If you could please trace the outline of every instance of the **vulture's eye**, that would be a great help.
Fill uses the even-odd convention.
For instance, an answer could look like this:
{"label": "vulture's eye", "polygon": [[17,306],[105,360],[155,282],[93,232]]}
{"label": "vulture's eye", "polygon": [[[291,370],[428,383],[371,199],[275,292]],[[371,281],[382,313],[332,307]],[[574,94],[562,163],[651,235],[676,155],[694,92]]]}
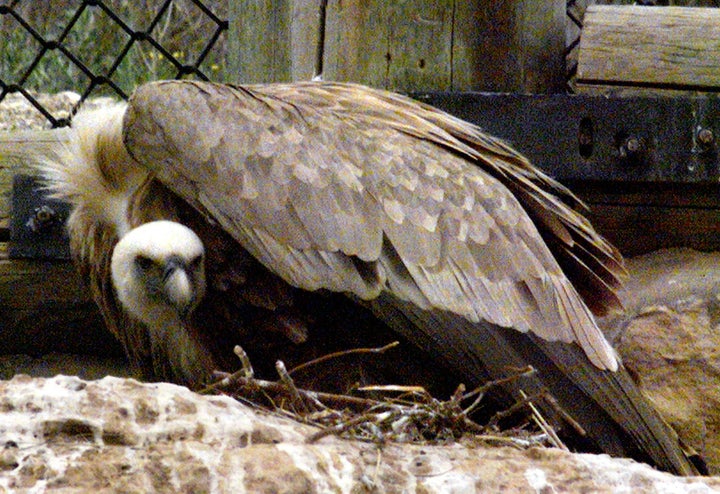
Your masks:
{"label": "vulture's eye", "polygon": [[135,263],[142,271],[146,271],[152,268],[155,264],[155,262],[151,259],[147,257],[140,255],[135,258]]}
{"label": "vulture's eye", "polygon": [[199,268],[203,261],[203,255],[199,255],[190,260],[190,268],[195,269]]}

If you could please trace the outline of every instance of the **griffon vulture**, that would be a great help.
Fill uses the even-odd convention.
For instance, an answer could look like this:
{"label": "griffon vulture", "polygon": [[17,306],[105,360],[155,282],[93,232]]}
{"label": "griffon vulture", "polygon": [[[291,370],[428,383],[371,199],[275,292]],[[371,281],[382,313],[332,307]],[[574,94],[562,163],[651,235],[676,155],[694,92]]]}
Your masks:
{"label": "griffon vulture", "polygon": [[[252,359],[292,358],[294,348],[315,344],[336,348],[372,327],[391,328],[471,386],[531,363],[538,371],[509,386],[508,394],[535,393],[547,388],[587,433],[581,444],[593,450],[634,457],[679,474],[694,472],[672,432],[636,388],[592,317],[618,302],[614,292],[624,268],[619,253],[592,229],[571,193],[533,167],[523,156],[473,125],[403,96],[352,84],[308,83],[238,86],[168,80],[139,86],[127,104],[76,114],[65,149],[42,162],[41,170],[53,191],[74,205],[68,224],[73,249],[110,329],[121,341],[130,360],[150,379],[166,379],[196,387],[206,382],[214,369],[232,370],[231,348],[239,343],[249,351],[270,349]],[[553,409],[546,410],[556,428],[573,431]]]}

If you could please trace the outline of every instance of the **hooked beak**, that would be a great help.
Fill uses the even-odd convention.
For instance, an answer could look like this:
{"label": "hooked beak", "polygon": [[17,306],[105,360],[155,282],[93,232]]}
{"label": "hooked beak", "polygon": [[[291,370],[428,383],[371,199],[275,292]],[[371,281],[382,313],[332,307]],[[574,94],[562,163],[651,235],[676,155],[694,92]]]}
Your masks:
{"label": "hooked beak", "polygon": [[181,319],[185,319],[195,307],[197,296],[196,290],[187,269],[186,263],[181,258],[170,258],[166,264],[163,273],[163,279],[164,291],[168,301],[176,310]]}

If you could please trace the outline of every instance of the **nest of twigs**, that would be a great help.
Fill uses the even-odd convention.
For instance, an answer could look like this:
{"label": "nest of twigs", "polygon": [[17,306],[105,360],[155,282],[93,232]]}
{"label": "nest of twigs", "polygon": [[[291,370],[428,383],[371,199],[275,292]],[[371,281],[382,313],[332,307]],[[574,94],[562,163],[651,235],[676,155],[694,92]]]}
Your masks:
{"label": "nest of twigs", "polygon": [[[526,448],[532,446],[553,446],[566,449],[550,425],[543,418],[533,403],[544,400],[557,409],[554,399],[550,395],[525,396],[507,409],[498,411],[483,425],[473,419],[473,412],[482,402],[487,392],[535,371],[531,366],[519,369],[507,378],[488,382],[470,391],[460,384],[450,398],[444,401],[434,398],[422,386],[380,385],[358,387],[350,394],[334,394],[302,389],[296,386],[291,376],[294,372],[325,361],[354,353],[382,353],[399,344],[395,342],[380,348],[362,348],[333,353],[306,363],[288,371],[282,361],[276,361],[277,381],[255,379],[253,368],[245,351],[239,346],[233,348],[243,367],[233,374],[220,374],[219,379],[200,393],[224,393],[252,406],[308,424],[317,426],[320,430],[307,438],[310,443],[330,435],[382,444],[386,442],[447,443],[469,435],[484,442]],[[521,426],[503,430],[499,426],[502,419],[525,409],[530,420]]]}

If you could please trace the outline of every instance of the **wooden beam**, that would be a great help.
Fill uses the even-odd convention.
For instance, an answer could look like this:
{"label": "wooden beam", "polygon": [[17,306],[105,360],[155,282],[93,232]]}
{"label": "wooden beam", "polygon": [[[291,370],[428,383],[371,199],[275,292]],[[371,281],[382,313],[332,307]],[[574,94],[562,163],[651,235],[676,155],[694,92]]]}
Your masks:
{"label": "wooden beam", "polygon": [[20,353],[34,356],[53,352],[108,356],[122,356],[119,343],[107,331],[86,285],[70,262],[55,262],[12,260],[6,258],[6,244],[0,244],[0,341],[0,355]]}
{"label": "wooden beam", "polygon": [[577,80],[579,90],[584,86],[597,89],[598,86],[713,91],[720,91],[720,9],[707,8],[621,6],[595,6],[589,6],[585,14],[579,54]]}
{"label": "wooden beam", "polygon": [[706,183],[717,184],[720,178],[720,161],[717,140],[720,135],[720,102],[715,97],[673,98],[610,98],[582,95],[536,95],[426,92],[415,95],[421,100],[478,125],[488,133],[506,140],[547,173],[562,181],[613,181],[617,183]]}
{"label": "wooden beam", "polygon": [[571,182],[567,184],[589,207],[588,217],[596,229],[627,256],[643,254],[662,248],[686,247],[704,251],[720,251],[720,191],[717,185],[685,184],[625,184],[616,182],[596,183]]}

